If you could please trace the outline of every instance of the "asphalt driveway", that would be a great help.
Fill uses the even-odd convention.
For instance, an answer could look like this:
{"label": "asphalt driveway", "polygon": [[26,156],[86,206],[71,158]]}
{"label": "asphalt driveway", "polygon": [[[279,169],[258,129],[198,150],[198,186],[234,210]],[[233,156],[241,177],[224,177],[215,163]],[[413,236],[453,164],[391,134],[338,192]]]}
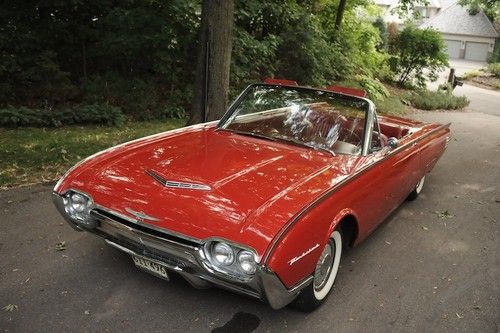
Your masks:
{"label": "asphalt driveway", "polygon": [[[103,241],[91,235],[73,231],[57,213],[51,202],[51,185],[37,185],[0,192],[0,308],[10,304],[12,311],[0,310],[0,330],[12,332],[94,331],[129,332],[143,331],[174,332],[251,332],[324,332],[328,331],[343,332],[497,332],[500,324],[500,239],[500,117],[483,113],[462,113],[419,113],[413,117],[440,122],[452,122],[453,138],[447,151],[427,180],[421,195],[416,201],[403,204],[370,238],[345,256],[334,290],[324,306],[313,313],[307,315],[288,308],[276,312],[264,303],[218,289],[196,290],[178,277],[168,283],[137,270],[127,255],[105,245]],[[56,251],[56,243],[65,242],[62,251]]]}

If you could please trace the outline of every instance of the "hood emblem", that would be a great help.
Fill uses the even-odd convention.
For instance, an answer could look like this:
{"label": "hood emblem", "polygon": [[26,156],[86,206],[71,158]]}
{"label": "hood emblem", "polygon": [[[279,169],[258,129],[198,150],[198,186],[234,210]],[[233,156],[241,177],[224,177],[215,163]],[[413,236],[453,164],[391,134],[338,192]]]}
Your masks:
{"label": "hood emblem", "polygon": [[150,169],[149,169],[145,172],[154,179],[161,184],[166,187],[173,188],[189,189],[196,190],[202,190],[206,191],[211,190],[211,187],[207,185],[203,184],[183,182],[168,180],[158,173]]}
{"label": "hood emblem", "polygon": [[156,222],[161,220],[155,217],[151,216],[150,216],[141,211],[136,211],[130,208],[126,207],[125,210],[126,211],[131,214],[135,216],[139,222],[145,222],[145,220],[153,221]]}

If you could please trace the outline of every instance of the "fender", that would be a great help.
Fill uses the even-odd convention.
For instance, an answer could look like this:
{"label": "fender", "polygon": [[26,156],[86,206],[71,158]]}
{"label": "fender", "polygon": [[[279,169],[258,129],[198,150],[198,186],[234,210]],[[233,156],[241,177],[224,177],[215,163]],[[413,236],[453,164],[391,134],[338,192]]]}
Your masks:
{"label": "fender", "polygon": [[[356,213],[350,208],[345,208],[339,212],[332,222],[330,227],[328,231],[328,235],[331,235],[336,228],[339,223],[347,216],[353,216],[356,221],[358,221],[358,217]],[[325,239],[325,243],[326,245],[326,241]]]}

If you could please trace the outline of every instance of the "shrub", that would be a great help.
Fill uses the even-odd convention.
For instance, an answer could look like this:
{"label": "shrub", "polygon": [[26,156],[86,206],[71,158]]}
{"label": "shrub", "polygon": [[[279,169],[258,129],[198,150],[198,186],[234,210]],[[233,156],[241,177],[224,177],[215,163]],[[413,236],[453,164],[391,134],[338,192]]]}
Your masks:
{"label": "shrub", "polygon": [[488,64],[487,69],[490,72],[496,77],[499,78],[500,76],[500,63],[490,63],[492,64]]}
{"label": "shrub", "polygon": [[389,91],[385,87],[378,79],[366,75],[362,75],[357,78],[361,87],[366,91],[371,99],[379,101],[383,100],[389,96]]}
{"label": "shrub", "polygon": [[478,70],[473,70],[465,73],[462,77],[464,79],[469,79],[477,77],[481,75],[481,72]]}
{"label": "shrub", "polygon": [[122,109],[124,113],[132,116],[139,120],[148,119],[162,107],[157,85],[155,83],[136,78],[127,79],[114,73],[108,73],[103,75],[94,77],[85,81],[82,87],[86,102],[89,103],[109,104],[118,106]]}
{"label": "shrub", "polygon": [[6,108],[0,109],[0,127],[23,127],[27,126],[38,127],[42,127],[47,125],[47,121],[40,114],[39,110],[35,110],[25,107],[21,107],[17,108],[10,106]]}
{"label": "shrub", "polygon": [[463,108],[469,104],[469,100],[464,96],[454,96],[450,90],[444,91],[436,91],[420,90],[422,91],[414,92],[408,96],[409,102],[416,108],[424,110],[451,109],[459,109]]}
{"label": "shrub", "polygon": [[490,63],[496,63],[500,62],[500,42],[497,41],[495,44],[494,50],[492,54],[488,57],[487,62]]}
{"label": "shrub", "polygon": [[420,87],[425,87],[427,78],[434,82],[437,79],[439,71],[443,69],[448,63],[448,57],[445,51],[445,45],[440,33],[431,29],[418,29],[412,26],[406,26],[400,34],[396,38],[394,42],[394,55],[390,60],[390,65],[394,72],[398,73],[398,84],[403,85],[408,81],[415,81],[415,84]]}
{"label": "shrub", "polygon": [[405,113],[407,109],[403,102],[399,96],[391,96],[381,101],[377,101],[376,103],[377,109],[377,113],[381,114],[394,115],[400,115]]}
{"label": "shrub", "polygon": [[64,125],[83,124],[92,124],[112,126],[122,126],[126,118],[120,108],[105,104],[92,104],[90,105],[81,105],[70,108],[62,109],[54,111],[45,109],[32,109],[25,107],[17,107],[10,106],[0,110],[0,127],[59,127]]}
{"label": "shrub", "polygon": [[176,85],[163,88],[162,83],[151,79],[133,78],[127,78],[120,76],[115,73],[108,73],[103,75],[93,77],[85,82],[82,86],[85,98],[85,103],[90,104],[94,103],[115,105],[122,109],[123,113],[137,120],[146,120],[170,118],[169,114],[178,115],[184,112],[178,110],[185,110],[191,105],[193,92],[191,86],[184,85],[180,87]]}
{"label": "shrub", "polygon": [[70,73],[61,70],[57,62],[56,53],[51,51],[35,52],[30,52],[23,49],[22,55],[3,52],[0,56],[0,105],[4,106],[9,103],[15,103],[20,102],[33,105],[47,105],[52,106],[58,103],[67,101],[75,98],[78,94],[78,88],[70,81]]}
{"label": "shrub", "polygon": [[[77,106],[72,109],[74,116],[74,122],[77,124],[97,124],[111,126],[122,126],[125,120],[125,117],[122,111],[119,107],[113,106],[106,104],[97,104],[85,105],[86,104]],[[64,111],[62,111],[60,117],[64,115]]]}

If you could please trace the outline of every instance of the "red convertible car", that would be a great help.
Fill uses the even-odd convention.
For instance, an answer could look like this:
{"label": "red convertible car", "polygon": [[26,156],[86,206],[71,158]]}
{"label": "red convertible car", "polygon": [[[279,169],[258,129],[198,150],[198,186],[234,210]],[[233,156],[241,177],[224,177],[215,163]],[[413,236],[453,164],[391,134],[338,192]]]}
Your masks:
{"label": "red convertible car", "polygon": [[394,117],[377,116],[374,104],[368,99],[347,93],[339,93],[337,88],[316,89],[297,86],[292,82],[268,81],[272,83],[251,85],[243,91],[220,121],[201,124],[158,134],[113,147],[90,157],[70,169],[54,188],[54,204],[73,228],[97,235],[110,245],[131,255],[136,266],[167,280],[170,273],[178,273],[195,287],[204,288],[214,285],[267,301],[275,310],[293,302],[299,309],[310,311],[322,304],[332,289],[338,271],[343,249],[358,244],[406,199],[415,199],[422,190],[425,178],[444,151],[449,140],[449,125],[432,124]]}

